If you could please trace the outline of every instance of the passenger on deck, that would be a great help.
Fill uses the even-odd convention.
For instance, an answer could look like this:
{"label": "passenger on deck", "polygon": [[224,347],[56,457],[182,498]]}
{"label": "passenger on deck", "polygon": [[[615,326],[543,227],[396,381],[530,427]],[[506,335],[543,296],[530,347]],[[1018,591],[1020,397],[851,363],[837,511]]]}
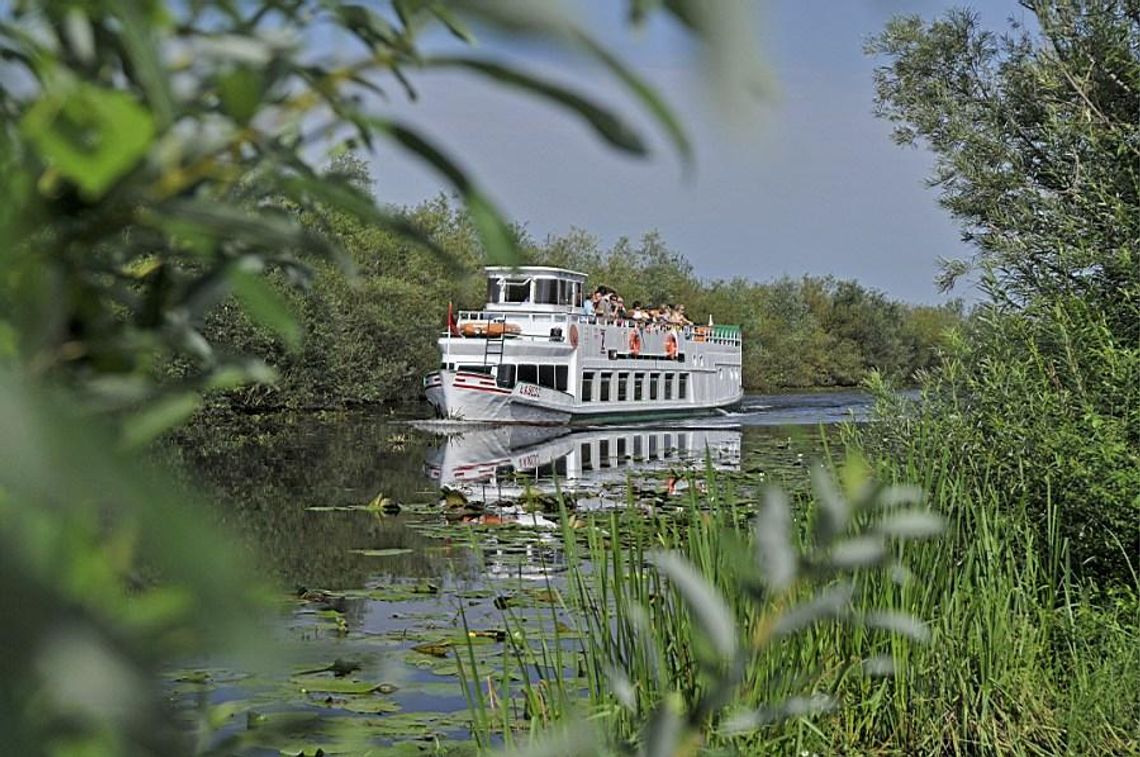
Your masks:
{"label": "passenger on deck", "polygon": [[641,303],[638,301],[634,301],[630,314],[630,318],[639,323],[639,324],[648,320],[648,314],[642,307]]}
{"label": "passenger on deck", "polygon": [[612,313],[612,317],[619,320],[626,319],[627,315],[623,298],[615,292],[611,294]]}
{"label": "passenger on deck", "polygon": [[676,311],[678,319],[681,325],[686,326],[692,326],[693,322],[686,316],[684,304],[679,304]]}

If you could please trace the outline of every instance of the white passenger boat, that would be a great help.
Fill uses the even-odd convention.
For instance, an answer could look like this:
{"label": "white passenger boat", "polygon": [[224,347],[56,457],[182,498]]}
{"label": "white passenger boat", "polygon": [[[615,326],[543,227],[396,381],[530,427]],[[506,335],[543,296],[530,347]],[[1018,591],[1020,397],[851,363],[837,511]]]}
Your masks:
{"label": "white passenger boat", "polygon": [[439,339],[440,369],[423,378],[427,397],[439,417],[467,421],[560,424],[570,421],[607,420],[697,414],[735,405],[742,399],[741,334],[737,325],[675,326],[589,315],[583,305],[586,275],[554,267],[488,267],[488,304],[480,311],[461,311]]}

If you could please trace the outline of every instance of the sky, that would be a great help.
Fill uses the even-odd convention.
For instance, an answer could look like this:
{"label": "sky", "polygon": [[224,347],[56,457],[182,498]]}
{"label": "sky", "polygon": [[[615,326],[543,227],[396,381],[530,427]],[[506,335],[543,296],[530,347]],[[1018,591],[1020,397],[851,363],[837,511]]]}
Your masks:
{"label": "sky", "polygon": [[[924,185],[933,161],[926,151],[894,145],[889,124],[873,117],[873,60],[862,54],[863,43],[896,13],[915,13],[929,18],[952,7],[946,0],[780,0],[748,2],[751,23],[770,86],[758,104],[738,98],[727,111],[713,98],[695,43],[663,16],[638,31],[624,23],[624,0],[564,1],[563,8],[660,91],[681,118],[695,147],[695,170],[687,173],[662,132],[620,85],[598,67],[543,46],[483,38],[478,51],[587,93],[639,125],[654,149],[648,159],[633,159],[607,147],[579,120],[558,107],[457,72],[416,73],[419,97],[414,103],[395,96],[382,107],[444,146],[478,179],[509,218],[520,222],[538,240],[579,227],[597,236],[606,248],[622,235],[634,238],[656,228],[669,246],[687,256],[702,279],[743,277],[759,281],[806,274],[852,278],[906,302],[939,303],[953,297],[974,298],[968,286],[943,295],[933,285],[938,259],[969,255],[954,222],[937,204],[937,192]],[[390,148],[380,148],[372,156],[379,200],[412,206],[449,188],[434,171]],[[1025,19],[1015,0],[975,0],[970,6],[989,28],[1004,29],[1008,18]]]}

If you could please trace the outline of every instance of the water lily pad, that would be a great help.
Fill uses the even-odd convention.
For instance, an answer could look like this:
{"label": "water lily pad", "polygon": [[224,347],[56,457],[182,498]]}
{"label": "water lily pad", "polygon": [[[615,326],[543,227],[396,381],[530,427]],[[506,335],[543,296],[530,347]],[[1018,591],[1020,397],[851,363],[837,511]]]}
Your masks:
{"label": "water lily pad", "polygon": [[323,675],[312,675],[308,676],[295,676],[289,680],[303,691],[348,694],[358,694],[371,693],[377,689],[380,683],[363,681],[341,679]]}
{"label": "water lily pad", "polygon": [[451,643],[447,642],[438,642],[434,643],[426,643],[413,646],[412,650],[423,654],[438,657],[448,657],[452,649]]}
{"label": "water lily pad", "polygon": [[383,549],[351,549],[349,553],[371,557],[385,557],[412,553],[415,550],[408,548],[387,548]]}

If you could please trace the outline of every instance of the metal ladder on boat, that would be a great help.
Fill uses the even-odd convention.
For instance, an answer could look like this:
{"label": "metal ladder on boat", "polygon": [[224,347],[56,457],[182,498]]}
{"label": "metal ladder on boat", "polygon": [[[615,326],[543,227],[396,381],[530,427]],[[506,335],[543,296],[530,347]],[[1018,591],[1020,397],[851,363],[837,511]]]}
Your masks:
{"label": "metal ladder on boat", "polygon": [[505,327],[499,331],[498,336],[492,336],[489,329],[484,342],[484,367],[488,367],[492,365],[490,358],[497,358],[496,363],[500,362],[504,351],[505,333]]}

